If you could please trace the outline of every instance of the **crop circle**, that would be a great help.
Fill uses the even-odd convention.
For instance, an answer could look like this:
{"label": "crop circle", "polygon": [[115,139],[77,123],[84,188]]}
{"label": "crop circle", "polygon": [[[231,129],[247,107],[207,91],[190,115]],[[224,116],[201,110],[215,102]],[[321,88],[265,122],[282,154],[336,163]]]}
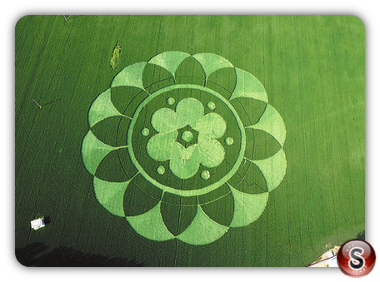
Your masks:
{"label": "crop circle", "polygon": [[[189,54],[177,51],[170,51],[158,54],[146,62],[139,62],[125,67],[112,80],[111,87],[99,94],[92,104],[88,114],[89,129],[82,142],[82,157],[84,165],[93,178],[93,183],[96,199],[104,208],[115,216],[124,217],[135,232],[148,239],[158,241],[177,239],[191,245],[204,245],[218,240],[231,228],[248,226],[259,218],[267,205],[269,193],[278,187],[286,174],[287,163],[283,147],[286,137],[285,124],[280,114],[268,101],[268,96],[261,82],[251,74],[234,66],[224,58],[212,53]],[[178,234],[166,226],[161,205],[182,207],[182,199],[197,210],[188,226]],[[180,66],[188,57],[196,60],[204,72],[204,83],[181,83],[176,73]],[[121,118],[116,133],[116,145],[105,142],[94,131],[97,124],[116,117]],[[276,152],[261,159],[256,158],[255,150],[267,146],[255,146],[257,129],[276,141],[280,147]],[[166,84],[160,87],[144,82],[144,72],[149,64],[165,70],[170,77],[157,82]],[[226,212],[226,221],[220,222],[212,215],[205,212],[207,205],[224,205],[230,200],[234,209]],[[236,80],[233,87],[220,85],[229,80],[213,81],[212,74],[227,68],[232,69]],[[116,180],[109,162],[116,158],[107,157],[117,150],[119,171],[126,180]],[[113,93],[124,95],[126,108],[115,107]],[[254,111],[248,106],[257,101],[265,104],[259,116],[253,117]],[[110,179],[103,178],[104,170],[111,168]],[[119,144],[119,140],[124,140],[125,144]],[[121,129],[122,122],[126,128]]]}
{"label": "crop circle", "polygon": [[[236,173],[243,159],[246,145],[245,132],[244,126],[233,106],[221,95],[212,89],[196,85],[190,85],[177,84],[161,89],[150,95],[139,105],[135,112],[128,130],[127,143],[130,144],[128,151],[132,162],[144,178],[157,187],[166,192],[182,196],[187,196],[202,195],[210,192],[216,189],[222,185]],[[140,141],[134,134],[136,123],[139,123],[140,112],[145,111],[145,107],[155,103],[155,99],[173,90],[190,89],[188,88],[202,91],[203,95],[209,95],[217,98],[230,111],[234,118],[234,124],[239,130],[241,140],[240,145],[239,152],[230,171],[211,184],[197,189],[182,189],[182,187],[175,187],[170,185],[170,183],[165,183],[161,180],[157,180],[154,173],[149,173],[146,171],[150,168],[145,166],[141,161],[140,163],[137,155],[144,152],[133,149],[135,144],[140,146]],[[158,121],[156,127],[168,132],[174,132],[174,125],[171,125],[170,120],[173,120],[175,113],[167,108],[163,108],[165,112],[156,111],[152,114],[152,125],[155,126],[155,122],[153,122],[159,118],[167,118],[169,115],[168,123],[164,122],[158,126]],[[202,121],[199,126],[207,127],[210,122],[206,117],[203,125]],[[183,166],[188,163],[185,159],[182,161]],[[221,156],[209,156],[217,159]],[[197,171],[196,169],[195,172],[190,176],[195,176]],[[148,156],[149,154],[149,146],[148,148]]]}

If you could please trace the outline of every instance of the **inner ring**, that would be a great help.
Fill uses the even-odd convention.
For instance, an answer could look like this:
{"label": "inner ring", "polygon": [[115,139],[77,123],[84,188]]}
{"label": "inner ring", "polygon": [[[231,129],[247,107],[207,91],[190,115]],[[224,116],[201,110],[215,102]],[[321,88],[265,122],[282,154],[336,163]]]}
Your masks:
{"label": "inner ring", "polygon": [[[206,194],[214,190],[219,187],[231,178],[237,171],[243,159],[246,145],[246,138],[244,126],[233,106],[222,96],[214,90],[199,85],[191,84],[175,84],[161,89],[151,94],[139,105],[134,114],[127,133],[127,148],[132,162],[145,179],[165,192],[167,192],[181,196],[197,196]],[[149,175],[145,171],[136,159],[133,149],[132,142],[134,127],[141,111],[152,99],[164,93],[176,89],[195,89],[207,92],[213,95],[225,103],[232,112],[235,118],[239,128],[241,136],[240,150],[236,162],[230,171],[218,181],[208,186],[195,190],[180,190],[160,183]]]}

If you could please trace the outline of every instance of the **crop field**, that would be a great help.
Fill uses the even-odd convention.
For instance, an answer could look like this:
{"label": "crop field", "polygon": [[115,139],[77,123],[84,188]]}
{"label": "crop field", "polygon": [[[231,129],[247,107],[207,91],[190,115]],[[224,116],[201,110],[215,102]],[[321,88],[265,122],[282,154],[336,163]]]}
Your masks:
{"label": "crop field", "polygon": [[[327,250],[365,233],[365,36],[363,22],[353,16],[52,16],[25,16],[18,21],[15,30],[15,237],[16,257],[21,264],[33,266],[307,266]],[[30,221],[44,215],[46,226],[38,230],[31,230]]]}

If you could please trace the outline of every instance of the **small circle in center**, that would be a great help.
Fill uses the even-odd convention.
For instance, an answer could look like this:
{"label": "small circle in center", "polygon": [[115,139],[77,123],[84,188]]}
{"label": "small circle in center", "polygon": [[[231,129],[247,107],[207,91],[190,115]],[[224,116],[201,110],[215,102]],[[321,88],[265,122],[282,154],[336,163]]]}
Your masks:
{"label": "small circle in center", "polygon": [[190,142],[193,138],[193,133],[189,131],[184,131],[182,134],[181,138],[186,142]]}

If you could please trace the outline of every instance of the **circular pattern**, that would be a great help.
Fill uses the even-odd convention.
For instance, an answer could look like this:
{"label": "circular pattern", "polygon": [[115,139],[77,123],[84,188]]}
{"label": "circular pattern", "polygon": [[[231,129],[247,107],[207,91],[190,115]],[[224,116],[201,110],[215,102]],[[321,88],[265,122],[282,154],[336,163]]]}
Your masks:
{"label": "circular pattern", "polygon": [[[135,232],[148,239],[158,241],[177,239],[188,244],[205,245],[219,239],[232,228],[247,226],[258,219],[266,207],[269,193],[279,186],[286,173],[286,157],[283,148],[286,137],[285,124],[280,114],[268,101],[267,93],[259,80],[251,74],[233,66],[226,58],[210,53],[191,54],[175,51],[159,53],[147,62],[139,62],[125,67],[114,77],[110,87],[98,96],[92,104],[88,114],[90,128],[82,142],[82,157],[85,167],[93,177],[95,195],[99,203],[108,211],[116,216],[124,217]],[[97,124],[115,117],[120,119],[115,132],[115,142],[112,146],[92,129]],[[264,141],[254,135],[257,130],[265,133],[266,138],[274,138],[279,146],[273,155],[273,150],[268,154],[264,152],[258,155],[265,157],[256,158],[257,150],[267,146],[254,146],[254,143]],[[187,207],[192,207],[191,220],[176,227],[167,219],[174,217],[170,213],[171,207],[176,207],[189,216]],[[192,78],[192,68],[182,67],[188,59],[195,61],[204,72],[204,79],[200,84],[195,77],[183,83],[182,77]],[[152,66],[161,72],[161,80],[146,82],[150,77],[148,70]],[[111,153],[117,151],[118,160],[114,165],[120,169],[108,174],[104,172],[110,169]],[[206,208],[211,205],[231,207],[225,210],[225,220],[219,217],[220,209]],[[224,78],[226,69],[231,69],[234,77]],[[120,171],[122,180],[113,178],[116,171]],[[189,70],[188,76],[177,73],[181,70]],[[233,200],[233,205],[226,203]]]}
{"label": "circular pattern", "polygon": [[225,141],[227,145],[232,145],[234,142],[233,138],[229,137],[228,138],[227,137]]}
{"label": "circular pattern", "polygon": [[150,131],[149,130],[148,128],[144,128],[141,133],[142,133],[143,136],[148,136]]}
{"label": "circular pattern", "polygon": [[161,175],[163,175],[165,173],[165,169],[161,164],[157,169],[157,173]]}
{"label": "circular pattern", "polygon": [[214,110],[216,107],[215,103],[213,102],[209,102],[207,105],[207,106],[210,110]]}
{"label": "circular pattern", "polygon": [[190,142],[193,138],[194,137],[191,131],[185,131],[184,133],[183,131],[181,138],[186,142]]}
{"label": "circular pattern", "polygon": [[206,170],[202,172],[201,177],[205,180],[206,180],[210,178],[210,172],[207,170]]}
{"label": "circular pattern", "polygon": [[[151,94],[139,105],[134,114],[128,130],[127,143],[130,144],[128,151],[133,164],[144,178],[163,191],[182,196],[198,196],[206,194],[218,188],[227,182],[237,171],[243,161],[246,143],[246,134],[244,126],[238,114],[231,104],[222,96],[211,89],[196,85],[182,85],[173,85],[159,90]],[[184,189],[183,185],[175,187],[169,183],[156,179],[154,173],[148,173],[149,167],[138,160],[142,160],[141,152],[145,158],[146,154],[140,149],[141,143],[140,139],[134,138],[135,125],[139,123],[141,117],[145,122],[146,116],[139,113],[145,112],[147,107],[158,104],[154,100],[169,91],[187,89],[189,88],[203,91],[202,95],[210,94],[218,98],[231,113],[235,120],[234,125],[240,133],[240,148],[233,161],[234,161],[232,168],[213,183],[203,187],[188,187]],[[207,168],[217,167],[224,159],[224,149],[217,139],[223,137],[226,129],[226,123],[222,117],[216,113],[211,113],[204,115],[204,111],[202,103],[198,100],[194,98],[185,98],[179,102],[176,108],[176,112],[170,109],[164,107],[159,109],[152,114],[151,121],[152,126],[158,133],[148,140],[146,147],[148,156],[157,161],[170,161],[170,169],[179,179],[188,179],[195,176],[201,164]],[[185,148],[175,141],[179,128],[189,125],[199,132],[197,145]],[[135,151],[135,146],[139,149]]]}

